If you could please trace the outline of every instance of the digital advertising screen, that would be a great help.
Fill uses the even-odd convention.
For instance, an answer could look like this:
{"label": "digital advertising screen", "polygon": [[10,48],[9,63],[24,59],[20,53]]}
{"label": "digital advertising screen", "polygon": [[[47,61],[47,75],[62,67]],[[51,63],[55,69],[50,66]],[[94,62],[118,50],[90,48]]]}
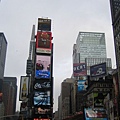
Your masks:
{"label": "digital advertising screen", "polygon": [[51,109],[45,109],[44,107],[44,109],[40,107],[35,107],[34,111],[36,115],[43,114],[52,114],[52,113]]}
{"label": "digital advertising screen", "polygon": [[39,53],[51,53],[52,45],[52,33],[50,32],[42,32],[38,31],[37,33],[36,44],[36,52]]}
{"label": "digital advertising screen", "polygon": [[45,80],[35,80],[34,83],[34,87],[33,85],[34,90],[48,89],[52,88],[51,87],[51,81]]}
{"label": "digital advertising screen", "polygon": [[50,106],[51,105],[50,98],[50,91],[46,91],[42,92],[40,91],[35,91],[34,94],[34,99],[33,97],[34,105],[35,106]]}
{"label": "digital advertising screen", "polygon": [[104,76],[106,73],[106,63],[102,63],[100,64],[95,65],[91,66],[90,67],[90,76],[93,77],[97,77]]}
{"label": "digital advertising screen", "polygon": [[94,109],[90,108],[84,108],[85,118],[85,120],[109,120],[107,118],[107,114],[105,109],[101,108],[92,108]]}
{"label": "digital advertising screen", "polygon": [[98,93],[93,93],[94,101],[94,107],[104,107],[104,100],[108,93],[102,92]]}
{"label": "digital advertising screen", "polygon": [[51,19],[39,18],[38,19],[38,30],[43,31],[51,31]]}
{"label": "digital advertising screen", "polygon": [[86,91],[86,89],[88,86],[88,81],[86,80],[78,80],[77,82],[78,88],[78,92],[82,91]]}
{"label": "digital advertising screen", "polygon": [[29,87],[28,89],[29,81],[30,77],[28,76],[21,76],[20,83],[20,87],[19,100],[22,101],[26,100],[27,99],[28,91]]}
{"label": "digital advertising screen", "polygon": [[36,66],[35,77],[38,78],[43,78],[46,79],[44,78],[50,79],[51,75],[51,56],[40,55],[36,55]]}
{"label": "digital advertising screen", "polygon": [[86,63],[73,63],[73,73],[74,77],[82,76],[85,75],[83,76],[87,75],[87,72]]}

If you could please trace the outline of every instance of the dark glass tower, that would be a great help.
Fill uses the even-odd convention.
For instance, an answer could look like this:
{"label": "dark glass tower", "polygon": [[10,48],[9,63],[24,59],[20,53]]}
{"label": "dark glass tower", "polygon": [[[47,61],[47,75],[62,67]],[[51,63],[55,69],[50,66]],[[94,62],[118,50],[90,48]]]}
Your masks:
{"label": "dark glass tower", "polygon": [[2,34],[0,31],[0,92],[2,89],[2,82],[4,75],[5,61],[6,57],[7,43],[6,39],[3,32]]}

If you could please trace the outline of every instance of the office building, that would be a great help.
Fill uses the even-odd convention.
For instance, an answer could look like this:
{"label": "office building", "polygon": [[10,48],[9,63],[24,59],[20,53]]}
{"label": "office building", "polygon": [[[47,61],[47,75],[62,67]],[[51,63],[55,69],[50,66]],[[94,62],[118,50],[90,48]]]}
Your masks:
{"label": "office building", "polygon": [[15,77],[4,77],[3,84],[3,91],[2,89],[3,93],[3,102],[5,106],[5,115],[11,115],[15,114],[16,109],[16,105],[17,93],[17,78]]}
{"label": "office building", "polygon": [[6,54],[7,47],[7,43],[4,33],[0,32],[0,92],[2,89],[2,82],[4,75],[5,64]]}
{"label": "office building", "polygon": [[86,63],[87,67],[87,75],[90,75],[90,66],[104,62],[108,63],[107,64],[107,66],[110,70],[112,67],[111,59],[109,58],[107,58],[106,48],[105,37],[105,33],[91,32],[79,32],[76,42],[76,44],[74,44],[73,49],[73,63]]}

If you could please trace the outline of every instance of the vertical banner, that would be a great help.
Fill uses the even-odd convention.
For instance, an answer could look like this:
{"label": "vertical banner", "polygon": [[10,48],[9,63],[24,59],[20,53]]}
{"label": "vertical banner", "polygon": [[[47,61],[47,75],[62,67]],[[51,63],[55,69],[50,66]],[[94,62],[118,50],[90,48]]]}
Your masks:
{"label": "vertical banner", "polygon": [[28,88],[29,81],[29,77],[27,76],[21,76],[20,83],[20,87],[19,100],[21,101],[25,101],[26,100],[28,95],[28,91],[29,87]]}

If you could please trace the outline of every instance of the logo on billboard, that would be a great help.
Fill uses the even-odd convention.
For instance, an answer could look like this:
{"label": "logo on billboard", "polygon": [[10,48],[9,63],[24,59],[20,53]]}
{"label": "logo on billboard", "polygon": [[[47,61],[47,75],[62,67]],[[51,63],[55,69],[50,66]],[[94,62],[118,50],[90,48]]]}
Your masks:
{"label": "logo on billboard", "polygon": [[43,89],[47,88],[51,88],[51,82],[49,81],[38,81],[40,82],[35,82],[34,87],[35,90]]}
{"label": "logo on billboard", "polygon": [[90,76],[93,77],[101,76],[106,74],[106,63],[102,63],[100,64],[94,65],[90,67]]}
{"label": "logo on billboard", "polygon": [[19,97],[20,101],[23,101],[27,99],[28,91],[28,87],[29,77],[27,76],[21,76],[20,90],[20,93]]}
{"label": "logo on billboard", "polygon": [[86,75],[87,74],[86,65],[85,63],[74,63],[73,66],[73,73],[75,77],[77,76]]}

